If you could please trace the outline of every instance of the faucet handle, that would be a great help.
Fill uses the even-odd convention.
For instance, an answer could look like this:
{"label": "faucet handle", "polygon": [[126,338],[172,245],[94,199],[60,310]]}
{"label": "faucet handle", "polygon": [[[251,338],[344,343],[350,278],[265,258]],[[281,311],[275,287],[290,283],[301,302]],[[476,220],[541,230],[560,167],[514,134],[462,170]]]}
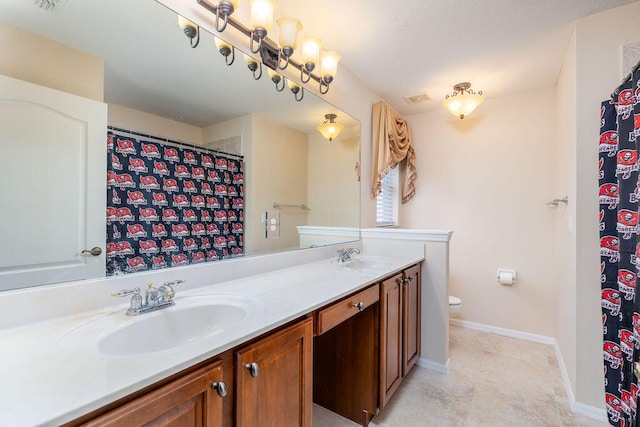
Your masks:
{"label": "faucet handle", "polygon": [[165,301],[168,301],[174,298],[175,294],[175,290],[173,289],[173,285],[178,284],[185,283],[186,281],[182,279],[178,279],[176,280],[164,282],[159,288],[163,293],[163,297]]}
{"label": "faucet handle", "polygon": [[114,297],[123,297],[134,294],[139,294],[141,289],[137,287],[132,289],[126,290],[121,290],[112,294],[111,296]]}

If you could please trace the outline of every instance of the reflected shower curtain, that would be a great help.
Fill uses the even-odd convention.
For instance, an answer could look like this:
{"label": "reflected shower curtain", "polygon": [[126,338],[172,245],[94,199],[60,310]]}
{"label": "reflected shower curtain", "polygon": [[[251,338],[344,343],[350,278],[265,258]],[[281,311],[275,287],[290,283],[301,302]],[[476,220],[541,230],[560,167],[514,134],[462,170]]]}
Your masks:
{"label": "reflected shower curtain", "polygon": [[640,137],[640,73],[637,69],[613,94],[611,99],[602,103],[599,154],[600,253],[601,264],[603,347],[605,390],[605,401],[609,422],[615,426],[636,426],[638,380],[633,373],[633,362],[638,360],[638,350],[640,346],[640,316],[635,292],[640,264],[640,233],[639,212],[640,190],[639,172],[640,166],[638,141]]}
{"label": "reflected shower curtain", "polygon": [[142,140],[109,132],[107,139],[108,160],[107,165],[107,276],[219,260],[243,255],[244,237],[243,223],[244,213],[243,161],[197,148],[176,147],[159,142]]}

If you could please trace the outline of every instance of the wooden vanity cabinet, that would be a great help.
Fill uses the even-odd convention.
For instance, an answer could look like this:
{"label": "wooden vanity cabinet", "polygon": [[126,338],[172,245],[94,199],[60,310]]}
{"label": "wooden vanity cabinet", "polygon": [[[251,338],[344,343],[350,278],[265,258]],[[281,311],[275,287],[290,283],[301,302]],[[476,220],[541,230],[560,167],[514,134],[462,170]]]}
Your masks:
{"label": "wooden vanity cabinet", "polygon": [[[223,388],[227,384],[223,382],[224,366],[222,359],[181,377],[90,420],[79,425],[90,426],[128,427],[145,425],[152,426],[165,426],[222,427],[230,424],[230,419],[225,420],[224,399],[231,400],[232,390],[228,389],[225,398]],[[221,387],[220,383],[226,384]]]}
{"label": "wooden vanity cabinet", "polygon": [[314,339],[314,373],[313,396],[314,402],[359,424],[369,420],[378,413],[378,372],[379,351],[378,344],[380,287],[377,284],[319,310],[317,314],[317,335]]}
{"label": "wooden vanity cabinet", "polygon": [[380,410],[386,405],[401,383],[403,379],[416,362],[419,356],[420,346],[420,263],[383,281],[381,287],[380,349]]}
{"label": "wooden vanity cabinet", "polygon": [[303,427],[312,425],[313,337],[313,318],[308,318],[265,337],[238,350],[235,355],[236,365],[236,379],[235,383],[236,399],[236,425],[244,427]]}
{"label": "wooden vanity cabinet", "polygon": [[403,292],[403,374],[404,377],[416,363],[420,355],[420,342],[421,332],[420,328],[421,322],[421,264],[417,264],[407,269],[403,273],[404,277]]}

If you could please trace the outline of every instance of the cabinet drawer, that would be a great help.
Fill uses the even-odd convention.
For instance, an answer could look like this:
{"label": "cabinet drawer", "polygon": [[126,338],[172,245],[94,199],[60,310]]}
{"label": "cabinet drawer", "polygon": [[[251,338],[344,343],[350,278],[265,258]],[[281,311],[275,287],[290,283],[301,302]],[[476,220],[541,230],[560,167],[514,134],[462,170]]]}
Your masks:
{"label": "cabinet drawer", "polygon": [[379,285],[375,285],[344,299],[326,308],[319,310],[317,318],[316,331],[317,335],[320,335],[356,314],[360,311],[379,301]]}

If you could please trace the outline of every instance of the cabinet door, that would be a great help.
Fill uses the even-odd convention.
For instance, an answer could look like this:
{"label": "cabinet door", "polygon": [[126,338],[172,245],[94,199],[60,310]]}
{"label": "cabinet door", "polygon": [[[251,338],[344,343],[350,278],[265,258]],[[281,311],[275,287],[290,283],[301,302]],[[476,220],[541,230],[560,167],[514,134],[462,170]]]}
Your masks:
{"label": "cabinet door", "polygon": [[211,386],[215,382],[221,382],[223,378],[223,365],[220,361],[187,375],[105,414],[94,419],[84,425],[91,426],[127,427],[133,426],[218,427],[223,427],[223,397]]}
{"label": "cabinet door", "polygon": [[420,343],[421,295],[420,264],[418,264],[404,271],[403,292],[403,375],[404,377],[418,360],[420,353]]}
{"label": "cabinet door", "polygon": [[312,379],[313,371],[312,358],[313,319],[309,318],[266,337],[236,352],[236,425],[244,427],[285,427],[312,426]]}
{"label": "cabinet door", "polygon": [[402,369],[403,365],[402,356],[402,329],[403,325],[402,316],[402,274],[398,274],[382,282],[381,286],[381,308],[380,337],[381,341],[380,346],[381,351],[380,366],[380,402],[381,408],[384,407],[402,381]]}

